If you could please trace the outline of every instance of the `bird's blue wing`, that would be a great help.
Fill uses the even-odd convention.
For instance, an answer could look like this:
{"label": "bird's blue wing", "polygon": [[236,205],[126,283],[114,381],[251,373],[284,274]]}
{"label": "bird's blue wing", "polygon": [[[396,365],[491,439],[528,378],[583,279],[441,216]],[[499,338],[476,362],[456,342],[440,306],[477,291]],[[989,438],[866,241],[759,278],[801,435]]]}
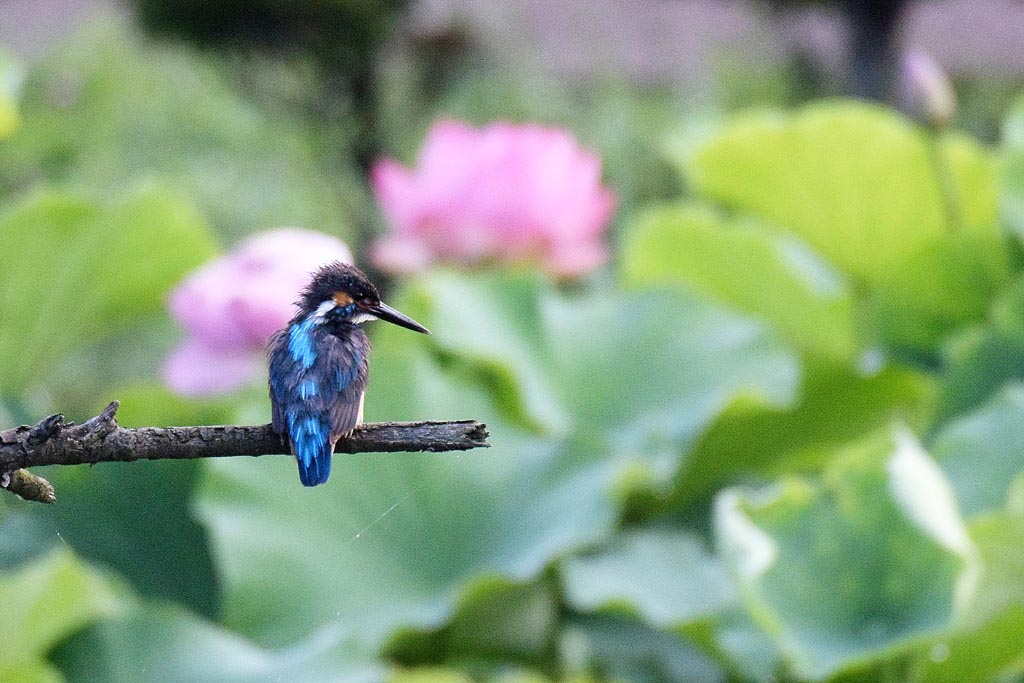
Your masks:
{"label": "bird's blue wing", "polygon": [[302,328],[274,335],[270,349],[269,380],[273,427],[277,433],[287,434],[292,451],[298,463],[300,479],[306,487],[326,483],[330,473],[333,448],[337,439],[350,433],[358,424],[361,417],[362,397],[366,386],[369,343],[364,333],[356,328],[343,338],[324,332],[310,330],[308,339],[295,337],[306,332]]}
{"label": "bird's blue wing", "polygon": [[318,389],[317,358],[323,355],[318,348],[321,342],[313,333],[296,345],[294,330],[290,329],[273,336],[270,345],[269,386],[272,409],[272,426],[276,433],[287,435],[291,450],[297,460],[300,480],[304,486],[314,486],[327,482],[330,472],[333,442],[330,438],[329,415],[330,405],[329,396]]}

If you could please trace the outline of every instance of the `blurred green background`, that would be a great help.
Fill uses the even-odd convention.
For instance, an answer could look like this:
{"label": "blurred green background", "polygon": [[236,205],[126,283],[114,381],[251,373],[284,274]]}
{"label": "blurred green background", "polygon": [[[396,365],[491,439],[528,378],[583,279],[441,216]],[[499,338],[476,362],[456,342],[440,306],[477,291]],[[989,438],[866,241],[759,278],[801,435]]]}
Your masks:
{"label": "blurred green background", "polygon": [[[0,683],[166,681],[464,683],[837,681],[1024,681],[1024,161],[1024,5],[1014,2],[400,2],[396,0],[44,2],[0,5],[0,427],[34,422],[55,411],[82,421],[117,397],[122,426],[267,422],[270,405],[260,384],[206,401],[175,396],[160,383],[160,364],[183,334],[164,308],[169,291],[186,275],[250,234],[289,224],[340,236],[366,266],[368,245],[388,229],[370,190],[368,170],[383,155],[411,163],[435,120],[536,122],[566,128],[599,157],[619,204],[607,235],[612,261],[586,278],[564,283],[531,268],[437,267],[405,279],[374,272],[392,303],[435,331],[430,338],[377,328],[367,420],[478,419],[488,423],[493,448],[459,454],[339,456],[329,485],[304,491],[286,457],[41,468],[58,490],[53,507],[0,497]],[[910,47],[928,50],[951,76],[958,103],[952,122],[932,116],[933,91],[904,77],[899,64]]]}

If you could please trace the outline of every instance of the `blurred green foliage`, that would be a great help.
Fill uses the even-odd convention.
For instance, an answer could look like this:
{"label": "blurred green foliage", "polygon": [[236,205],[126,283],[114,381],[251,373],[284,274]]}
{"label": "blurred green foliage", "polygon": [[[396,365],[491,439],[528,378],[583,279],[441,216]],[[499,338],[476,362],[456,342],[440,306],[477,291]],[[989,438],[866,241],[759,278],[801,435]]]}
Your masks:
{"label": "blurred green foliage", "polygon": [[[339,460],[338,485],[312,518],[305,500],[279,484],[293,469],[285,460],[225,461],[211,466],[198,503],[225,573],[225,619],[234,627],[264,643],[278,645],[309,635],[325,623],[358,624],[362,638],[381,644],[399,626],[433,627],[450,617],[461,592],[475,577],[497,575],[525,581],[537,575],[558,553],[609,537],[615,527],[617,482],[637,468],[650,473],[644,481],[662,482],[673,475],[672,456],[741,390],[784,402],[795,388],[791,358],[756,325],[697,302],[658,296],[619,301],[599,296],[587,301],[565,299],[536,278],[504,277],[469,278],[441,273],[409,288],[398,304],[412,315],[434,320],[434,354],[420,339],[399,330],[378,330],[375,375],[367,401],[367,419],[451,419],[470,414],[487,421],[494,445],[487,457],[414,455]],[[550,422],[529,432],[504,418],[489,387],[500,387],[521,410],[550,406]],[[630,329],[646,330],[639,348],[665,348],[664,358],[618,357],[612,351],[628,344]],[[460,355],[467,367],[448,374],[433,355]],[[543,373],[524,362],[528,354],[551,361]],[[609,383],[621,392],[612,399]],[[261,499],[260,513],[250,504]],[[592,396],[611,396],[603,403]]]}
{"label": "blurred green foliage", "polygon": [[197,683],[274,683],[285,680],[301,683],[370,683],[381,679],[381,667],[366,650],[350,643],[341,643],[327,634],[314,642],[275,652],[269,652],[217,626],[175,607],[159,604],[138,607],[101,623],[83,635],[66,644],[56,655],[71,680],[133,683],[142,680],[155,683],[186,681]]}
{"label": "blurred green foliage", "polygon": [[[1014,681],[1024,675],[1024,302],[1020,256],[1024,99],[1007,115],[1003,142],[992,150],[959,133],[923,130],[888,109],[842,100],[740,115],[689,111],[673,94],[602,83],[572,87],[479,64],[432,79],[395,56],[381,62],[374,131],[383,147],[410,161],[429,123],[442,114],[478,122],[507,117],[569,126],[604,158],[608,181],[620,195],[613,266],[582,282],[558,285],[538,273],[432,271],[399,284],[388,300],[435,330],[430,338],[377,328],[367,420],[478,419],[488,422],[493,448],[465,453],[339,456],[329,485],[303,491],[286,457],[49,469],[60,502],[49,508],[0,496],[0,681],[322,681],[414,683],[716,683],[758,681]],[[27,70],[0,56],[0,318],[0,419],[26,422],[60,409],[79,419],[120,397],[123,425],[265,421],[270,409],[261,390],[200,402],[173,397],[157,385],[158,362],[177,334],[161,309],[168,291],[185,273],[243,234],[288,223],[340,234],[358,249],[380,221],[368,209],[349,121],[317,120],[309,108],[325,87],[300,60],[224,57],[145,39],[121,21],[97,25]]]}
{"label": "blurred green foliage", "polygon": [[866,316],[880,320],[868,341],[934,349],[956,325],[982,317],[991,298],[1007,280],[1006,258],[996,214],[996,167],[989,154],[968,139],[952,136],[932,139],[885,111],[866,106],[826,104],[813,105],[794,117],[754,116],[738,122],[681,163],[699,194],[765,220],[770,226],[798,238],[827,259],[844,275],[844,285],[862,298]]}
{"label": "blurred green foliage", "polygon": [[0,314],[8,328],[0,341],[0,392],[7,397],[21,393],[34,382],[45,380],[53,364],[70,351],[162,307],[166,292],[183,274],[211,256],[215,250],[206,225],[194,207],[161,190],[147,187],[115,206],[103,207],[93,202],[57,193],[36,193],[0,216],[0,230],[7,250],[20,256],[0,273]]}
{"label": "blurred green foliage", "polygon": [[973,595],[979,569],[977,552],[969,540],[950,487],[932,460],[908,434],[896,433],[896,440],[875,438],[849,448],[830,463],[820,482],[797,478],[783,478],[773,488],[752,492],[728,492],[717,500],[715,535],[755,621],[771,635],[799,678],[821,679],[845,667],[888,656],[889,651],[943,634]]}
{"label": "blurred green foliage", "polygon": [[70,635],[101,617],[116,615],[122,604],[105,579],[66,551],[57,550],[47,556],[0,577],[0,598],[4,606],[0,621],[0,644],[4,653],[0,660],[0,682],[50,683],[63,680],[61,675],[45,658],[48,652]]}
{"label": "blurred green foliage", "polygon": [[649,209],[630,227],[622,256],[625,279],[636,289],[672,285],[684,291],[691,288],[746,313],[768,320],[795,347],[836,361],[850,361],[860,349],[861,344],[856,337],[854,297],[839,274],[822,259],[800,242],[749,221],[732,225],[725,216],[705,206],[694,204]]}
{"label": "blurred green foliage", "polygon": [[[258,228],[297,225],[351,237],[351,218],[364,198],[350,167],[321,159],[309,124],[300,117],[278,115],[243,96],[243,87],[231,83],[229,66],[199,55],[145,42],[122,21],[113,18],[98,22],[27,73],[19,106],[23,125],[0,149],[0,186],[9,192],[42,184],[75,190],[114,195],[143,176],[192,198],[222,235],[235,239]],[[283,75],[270,72],[268,82],[253,86],[260,92],[278,89]]]}

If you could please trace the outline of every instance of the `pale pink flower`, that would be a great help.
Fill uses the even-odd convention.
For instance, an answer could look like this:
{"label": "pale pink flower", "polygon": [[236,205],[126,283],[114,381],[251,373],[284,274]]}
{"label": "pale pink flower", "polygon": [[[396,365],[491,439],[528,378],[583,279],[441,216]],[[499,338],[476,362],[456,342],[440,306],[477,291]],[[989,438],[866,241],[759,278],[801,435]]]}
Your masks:
{"label": "pale pink flower", "polygon": [[925,123],[940,127],[948,125],[956,114],[956,97],[951,81],[940,65],[927,53],[915,49],[907,52],[903,58],[900,85],[900,94],[904,107],[910,115]]}
{"label": "pale pink flower", "polygon": [[460,122],[444,121],[437,123],[427,136],[416,169],[409,169],[392,160],[379,161],[372,170],[372,182],[378,200],[395,232],[373,246],[372,259],[383,270],[402,273],[418,271],[436,261],[471,265],[483,261],[530,262],[560,276],[576,276],[593,270],[608,258],[608,249],[602,238],[615,204],[613,193],[601,184],[601,165],[599,156],[581,149],[574,137],[564,130],[499,122],[478,130]]}
{"label": "pale pink flower", "polygon": [[170,312],[186,330],[188,337],[166,360],[163,370],[164,381],[174,392],[188,396],[207,396],[227,392],[245,385],[265,371],[265,347],[270,336],[285,325],[295,312],[294,302],[314,271],[325,263],[338,260],[352,263],[352,254],[341,240],[325,234],[294,228],[279,228],[250,237],[239,244],[233,251],[201,267],[186,277],[171,294],[168,303]]}

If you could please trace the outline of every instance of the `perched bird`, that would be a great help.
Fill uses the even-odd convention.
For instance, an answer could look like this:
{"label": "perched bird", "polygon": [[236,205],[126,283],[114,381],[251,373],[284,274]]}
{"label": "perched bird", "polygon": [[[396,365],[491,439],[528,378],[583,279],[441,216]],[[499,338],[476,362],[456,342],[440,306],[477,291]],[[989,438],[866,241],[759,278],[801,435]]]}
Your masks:
{"label": "perched bird", "polygon": [[370,343],[360,324],[377,318],[428,335],[425,327],[382,302],[377,289],[357,267],[337,262],[319,268],[297,302],[299,310],[286,327],[275,334],[270,341],[269,380],[273,429],[288,439],[292,454],[297,458],[300,480],[304,486],[316,486],[328,480],[334,446],[338,439],[351,433],[362,421],[364,396],[367,380]]}

